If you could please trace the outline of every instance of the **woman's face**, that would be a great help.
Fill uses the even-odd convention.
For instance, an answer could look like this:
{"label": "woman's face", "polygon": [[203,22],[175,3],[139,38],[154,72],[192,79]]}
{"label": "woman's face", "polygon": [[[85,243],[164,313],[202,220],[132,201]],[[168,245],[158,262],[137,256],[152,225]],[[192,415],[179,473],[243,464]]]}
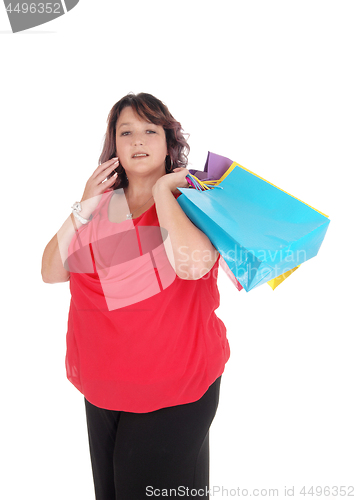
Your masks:
{"label": "woman's face", "polygon": [[116,125],[116,154],[127,174],[132,173],[146,174],[153,173],[162,175],[165,174],[165,159],[168,153],[165,132],[162,126],[150,123],[138,116],[131,107],[126,107],[121,112]]}

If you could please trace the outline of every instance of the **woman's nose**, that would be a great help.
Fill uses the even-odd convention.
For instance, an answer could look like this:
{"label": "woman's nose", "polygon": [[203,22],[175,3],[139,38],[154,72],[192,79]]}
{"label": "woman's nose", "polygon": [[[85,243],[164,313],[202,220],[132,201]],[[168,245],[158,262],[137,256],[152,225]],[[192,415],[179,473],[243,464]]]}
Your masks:
{"label": "woman's nose", "polygon": [[142,145],[144,143],[144,139],[142,134],[135,134],[133,137],[133,145]]}

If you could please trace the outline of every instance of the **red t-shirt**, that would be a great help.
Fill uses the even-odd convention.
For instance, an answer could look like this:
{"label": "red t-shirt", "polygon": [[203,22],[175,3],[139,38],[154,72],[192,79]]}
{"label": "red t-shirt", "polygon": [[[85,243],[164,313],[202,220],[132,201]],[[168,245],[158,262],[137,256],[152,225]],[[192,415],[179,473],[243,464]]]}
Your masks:
{"label": "red t-shirt", "polygon": [[214,313],[220,302],[217,280],[219,257],[211,270],[199,280],[185,280],[178,277],[169,262],[163,244],[166,234],[160,227],[154,204],[136,219],[115,223],[108,220],[108,206],[113,191],[107,191],[103,195],[90,223],[80,227],[69,245],[67,266],[70,272],[71,301],[68,319],[66,369],[68,379],[92,404],[105,409],[142,413],[166,407],[197,401],[223,372],[230,353],[225,324]]}

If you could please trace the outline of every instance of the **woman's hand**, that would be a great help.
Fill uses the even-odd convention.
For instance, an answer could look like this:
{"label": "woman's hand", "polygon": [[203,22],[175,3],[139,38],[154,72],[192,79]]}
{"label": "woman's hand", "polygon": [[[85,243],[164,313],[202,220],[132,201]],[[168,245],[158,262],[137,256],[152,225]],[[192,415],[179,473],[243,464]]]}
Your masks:
{"label": "woman's hand", "polygon": [[88,180],[85,187],[83,195],[80,201],[82,204],[82,208],[81,215],[85,218],[89,218],[91,214],[99,204],[102,194],[114,184],[117,178],[117,173],[109,177],[112,172],[118,165],[118,157],[109,160],[99,165]]}
{"label": "woman's hand", "polygon": [[168,173],[159,178],[156,182],[152,189],[152,193],[154,194],[156,188],[166,188],[170,190],[173,194],[177,194],[180,192],[176,189],[179,187],[185,188],[189,186],[189,184],[185,177],[189,174],[188,169],[183,167],[176,167],[172,173]]}
{"label": "woman's hand", "polygon": [[207,273],[214,265],[219,255],[217,251],[209,239],[189,218],[185,213],[179,204],[179,200],[175,200],[171,193],[171,191],[174,195],[177,187],[187,187],[188,183],[186,177],[189,173],[188,169],[180,167],[158,179],[152,189],[152,191],[155,201],[155,206],[160,227],[167,231],[168,237],[164,239],[164,244],[167,256],[170,263],[177,275],[182,279],[194,280],[199,279]]}

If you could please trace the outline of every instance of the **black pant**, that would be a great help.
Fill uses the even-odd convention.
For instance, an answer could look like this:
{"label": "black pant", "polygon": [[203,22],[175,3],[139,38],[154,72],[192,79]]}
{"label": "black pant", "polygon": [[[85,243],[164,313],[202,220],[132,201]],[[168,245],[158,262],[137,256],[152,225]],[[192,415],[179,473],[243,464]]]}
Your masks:
{"label": "black pant", "polygon": [[[215,416],[219,401],[221,375],[216,380],[199,400],[191,403],[169,407],[146,413],[137,413],[107,410],[96,407],[85,399],[85,403],[89,441],[96,500],[138,500],[152,498],[166,498],[173,497],[208,499],[209,479],[209,428]],[[189,495],[191,489],[198,490]]]}

